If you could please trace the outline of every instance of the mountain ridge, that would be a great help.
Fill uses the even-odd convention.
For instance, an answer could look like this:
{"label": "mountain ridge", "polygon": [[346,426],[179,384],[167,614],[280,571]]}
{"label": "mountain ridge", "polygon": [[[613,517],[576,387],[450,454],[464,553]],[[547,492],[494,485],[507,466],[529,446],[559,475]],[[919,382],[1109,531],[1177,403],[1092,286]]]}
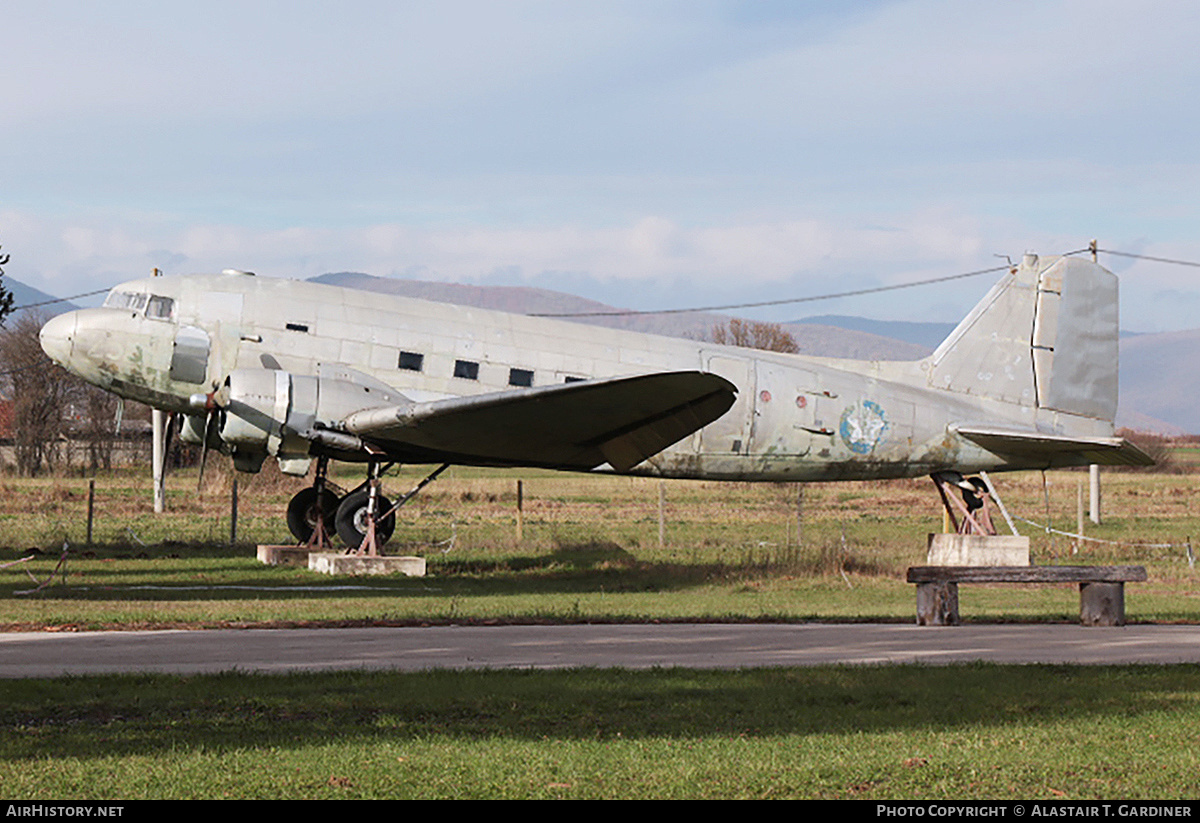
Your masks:
{"label": "mountain ridge", "polygon": [[[1116,425],[1160,434],[1175,435],[1200,432],[1200,405],[1189,400],[1200,394],[1200,375],[1183,370],[1167,380],[1162,364],[1200,359],[1200,329],[1181,332],[1121,334],[1120,395]],[[921,323],[909,321],[881,321],[842,315],[821,315],[779,324],[796,338],[801,354],[864,360],[880,359],[915,360],[929,355],[957,323]],[[597,301],[552,290],[521,286],[481,286],[381,277],[354,272],[336,272],[313,277],[313,281],[523,314],[609,312],[620,310]],[[559,318],[577,322],[692,339],[707,339],[714,325],[725,323],[731,316],[701,311],[672,314],[639,314]]]}
{"label": "mountain ridge", "polygon": [[[1200,395],[1200,371],[1179,367],[1200,360],[1200,328],[1173,332],[1122,334],[1119,371],[1120,397],[1117,425],[1165,435],[1200,433],[1200,405],[1192,399]],[[802,354],[863,360],[916,360],[928,355],[954,324],[916,323],[908,321],[880,321],[841,315],[821,315],[779,325],[794,336]],[[606,304],[563,292],[524,286],[484,286],[386,278],[355,272],[335,272],[312,277],[311,281],[523,314],[620,311]],[[707,340],[714,325],[727,323],[732,316],[705,312],[688,312],[676,314],[632,314],[592,317],[565,317],[559,319],[668,336]],[[21,311],[36,311],[47,318],[78,307],[6,275],[0,284],[13,294],[18,311],[8,318],[9,328]]]}

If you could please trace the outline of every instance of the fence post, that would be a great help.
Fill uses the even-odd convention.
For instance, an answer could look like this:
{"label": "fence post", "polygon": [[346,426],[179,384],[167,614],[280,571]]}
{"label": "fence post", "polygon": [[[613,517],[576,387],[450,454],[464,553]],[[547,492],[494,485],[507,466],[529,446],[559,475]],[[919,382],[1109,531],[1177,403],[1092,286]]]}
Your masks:
{"label": "fence post", "polygon": [[660,548],[665,545],[665,480],[660,479],[658,499],[658,543]]}
{"label": "fence post", "polygon": [[93,538],[94,506],[95,490],[95,479],[89,480],[89,486],[87,512],[87,537],[86,542],[88,546],[92,546]]}
{"label": "fence post", "polygon": [[516,540],[519,545],[523,542],[523,480],[517,480],[516,490],[517,500],[516,533]]}
{"label": "fence post", "polygon": [[797,547],[803,549],[804,545],[803,524],[804,484],[797,484],[796,511],[797,533]]}
{"label": "fence post", "polygon": [[230,546],[235,545],[237,538],[238,504],[238,483],[236,477],[232,481],[231,498],[230,540]]}

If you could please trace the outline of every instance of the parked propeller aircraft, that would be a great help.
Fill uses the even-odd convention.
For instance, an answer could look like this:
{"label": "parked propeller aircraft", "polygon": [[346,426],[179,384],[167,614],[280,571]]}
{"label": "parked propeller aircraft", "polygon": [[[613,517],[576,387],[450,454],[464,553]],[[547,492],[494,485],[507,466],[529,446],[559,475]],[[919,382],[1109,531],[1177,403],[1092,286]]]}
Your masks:
{"label": "parked propeller aircraft", "polygon": [[[102,306],[53,317],[41,331],[41,345],[53,360],[95,386],[179,415],[181,438],[229,453],[238,470],[256,472],[270,455],[285,473],[304,476],[317,458],[316,480],[289,505],[289,527],[300,541],[333,528],[352,547],[372,533],[384,542],[394,526],[394,510],[377,492],[384,462],[517,466],[719,480],[804,481],[857,480],[1115,463],[1146,464],[1150,458],[1113,433],[1117,396],[1117,277],[1087,259],[1025,256],[991,290],[930,357],[913,362],[863,362],[766,352],[257,276],[245,272],[139,279],[115,286]],[[368,482],[340,498],[324,482],[328,459],[367,463]]]}

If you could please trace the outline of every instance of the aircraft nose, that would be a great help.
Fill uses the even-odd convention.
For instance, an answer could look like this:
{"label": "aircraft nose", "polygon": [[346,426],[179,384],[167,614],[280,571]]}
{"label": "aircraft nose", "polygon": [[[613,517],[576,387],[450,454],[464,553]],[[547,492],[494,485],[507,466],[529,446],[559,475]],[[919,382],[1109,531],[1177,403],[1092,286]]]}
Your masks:
{"label": "aircraft nose", "polygon": [[39,342],[44,352],[55,362],[65,366],[71,357],[77,322],[76,312],[69,312],[57,316],[49,320],[42,328],[39,334]]}

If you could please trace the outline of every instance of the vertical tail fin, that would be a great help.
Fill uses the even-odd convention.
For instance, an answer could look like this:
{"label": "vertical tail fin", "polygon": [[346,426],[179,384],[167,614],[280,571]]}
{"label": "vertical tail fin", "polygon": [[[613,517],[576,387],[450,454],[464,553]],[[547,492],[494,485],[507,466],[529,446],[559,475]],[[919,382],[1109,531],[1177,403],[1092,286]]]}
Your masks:
{"label": "vertical tail fin", "polygon": [[1116,276],[1091,261],[1073,258],[1045,258],[1027,254],[1020,265],[1000,280],[926,361],[929,386],[944,390],[985,397],[1019,405],[1047,409],[1111,422],[1115,416],[1117,401],[1118,318]]}

